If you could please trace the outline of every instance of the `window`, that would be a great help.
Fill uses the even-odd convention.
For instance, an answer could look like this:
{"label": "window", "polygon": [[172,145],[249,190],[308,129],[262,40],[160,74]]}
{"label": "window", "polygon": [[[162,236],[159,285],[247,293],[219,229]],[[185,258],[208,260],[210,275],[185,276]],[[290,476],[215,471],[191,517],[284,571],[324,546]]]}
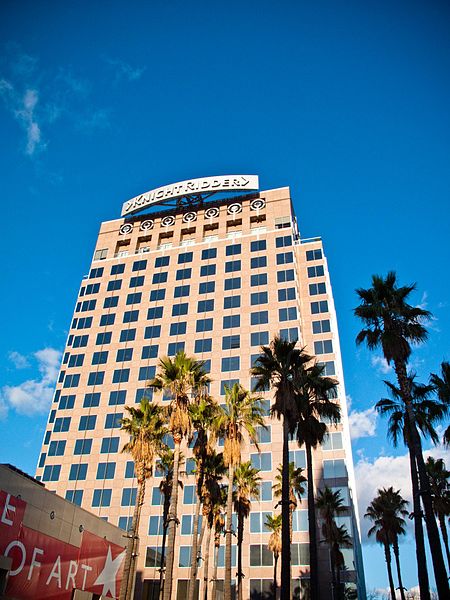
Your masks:
{"label": "window", "polygon": [[80,375],[81,374],[73,374],[71,375],[66,375],[63,386],[65,388],[70,388],[77,387],[79,383]]}
{"label": "window", "polygon": [[85,480],[87,475],[88,465],[87,463],[83,463],[79,464],[72,464],[70,468],[69,475],[69,480],[72,481]]}
{"label": "window", "polygon": [[251,294],[251,305],[267,304],[268,302],[268,293],[266,292],[257,292]]}
{"label": "window", "polygon": [[318,366],[325,368],[324,369],[322,373],[323,376],[333,376],[336,374],[335,369],[335,365],[334,361],[328,361],[324,362],[317,362]]}
{"label": "window", "polygon": [[148,535],[161,535],[163,534],[164,526],[164,521],[162,516],[150,516],[149,521]]}
{"label": "window", "polygon": [[132,360],[133,350],[132,348],[126,348],[124,349],[119,349],[117,352],[116,358],[116,362],[126,362]]}
{"label": "window", "polygon": [[253,512],[253,510],[250,515],[250,533],[268,533],[269,529],[265,526],[266,516],[272,516],[272,511]]}
{"label": "window", "polygon": [[185,269],[181,269],[177,270],[176,275],[176,280],[179,281],[186,279],[191,278],[192,273],[192,269],[190,268],[183,268]]}
{"label": "window", "polygon": [[[181,519],[181,535],[192,535],[193,533],[193,523],[194,519],[193,515],[183,515]],[[199,530],[201,529],[202,517],[200,514],[199,519]]]}
{"label": "window", "polygon": [[202,353],[211,352],[212,348],[212,340],[211,338],[207,338],[205,339],[200,339],[195,341],[195,345],[194,350],[195,353]]}
{"label": "window", "polygon": [[295,320],[297,319],[297,311],[296,307],[287,307],[289,308],[285,308],[279,309],[279,321],[284,322],[282,321]]}
{"label": "window", "polygon": [[309,544],[305,543],[295,543],[291,545],[291,561],[292,565],[296,566],[305,565],[309,565],[310,560],[309,555]]}
{"label": "window", "polygon": [[310,295],[314,295],[325,294],[326,292],[326,287],[325,283],[312,283],[314,284],[309,284],[309,293]]}
{"label": "window", "polygon": [[239,296],[227,296],[229,297],[224,297],[224,309],[240,308],[241,304],[241,297]]}
{"label": "window", "polygon": [[314,342],[314,353],[315,355],[332,353],[333,349],[332,340],[320,340],[322,341],[318,341]]}
{"label": "window", "polygon": [[154,378],[156,373],[156,367],[154,366],[144,366],[139,368],[139,380],[142,381],[150,380]]}
{"label": "window", "polygon": [[88,439],[84,438],[82,439],[77,439],[75,442],[74,451],[74,455],[80,455],[89,454],[91,453],[92,443],[92,439]]}
{"label": "window", "polygon": [[321,301],[311,303],[311,313],[313,314],[317,314],[321,313],[328,312],[328,302],[325,300]]}
{"label": "window", "polygon": [[139,388],[136,390],[135,397],[135,403],[140,403],[143,398],[145,398],[151,401],[153,397],[153,389],[145,388]]}
{"label": "window", "polygon": [[186,315],[188,312],[188,303],[179,303],[181,304],[176,304],[172,306],[172,316],[179,316]]}
{"label": "window", "polygon": [[261,273],[259,274],[251,275],[251,280],[250,278],[251,286],[253,287],[258,286],[267,285],[267,274],[265,273]]}
{"label": "window", "polygon": [[92,503],[92,507],[109,507],[111,502],[112,490],[110,489],[94,489],[93,494]]}
{"label": "window", "polygon": [[215,248],[210,248],[202,250],[201,259],[204,260],[213,259],[217,257],[217,249]]}
{"label": "window", "polygon": [[109,438],[103,438],[102,440],[100,453],[105,454],[113,453],[117,453],[119,449],[119,444],[120,438],[118,437],[111,437]]}
{"label": "window", "polygon": [[163,495],[158,487],[153,487],[152,492],[152,499],[151,503],[153,506],[157,506],[162,505],[163,501]]}
{"label": "window", "polygon": [[167,353],[168,356],[175,356],[178,352],[183,351],[184,351],[185,347],[185,343],[184,341],[180,341],[178,342],[173,342],[168,344],[168,348]]}
{"label": "window", "polygon": [[260,484],[259,495],[259,499],[264,502],[267,501],[272,501],[272,481],[262,481]]}
{"label": "window", "polygon": [[155,325],[153,326],[149,326],[145,328],[144,335],[144,339],[147,339],[156,338],[160,337],[161,330],[161,326],[159,325]]}
{"label": "window", "polygon": [[291,252],[287,252],[283,253],[278,253],[276,256],[276,261],[277,265],[279,265],[288,264],[293,262],[293,253]]}
{"label": "window", "polygon": [[251,325],[255,325],[264,324],[268,323],[268,311],[258,311],[260,312],[255,312],[251,313]]}
{"label": "window", "polygon": [[132,524],[132,516],[120,516],[118,520],[118,527],[123,530],[127,532],[131,530]]}
{"label": "window", "polygon": [[278,292],[278,301],[285,301],[294,300],[296,297],[296,292],[295,288],[287,288],[285,289],[279,289]]}
{"label": "window", "polygon": [[60,456],[64,455],[66,443],[66,441],[60,440],[58,441],[54,441],[50,442],[49,448],[48,451],[48,456]]}
{"label": "window", "polygon": [[44,469],[43,475],[42,477],[42,481],[53,481],[55,482],[59,480],[60,473],[61,469],[61,465],[47,465]]}
{"label": "window", "polygon": [[223,316],[223,329],[230,328],[239,327],[240,325],[240,315],[231,315],[227,316]]}
{"label": "window", "polygon": [[272,467],[271,453],[269,451],[268,453],[252,454],[250,455],[250,459],[253,467],[258,469],[261,471],[271,471]]}
{"label": "window", "polygon": [[150,294],[150,301],[160,301],[165,299],[165,295],[166,291],[165,289],[159,289],[157,290],[152,290]]}
{"label": "window", "polygon": [[226,256],[231,256],[239,254],[241,254],[241,244],[234,244],[226,247]]}
{"label": "window", "polygon": [[104,269],[103,267],[99,268],[95,268],[91,269],[89,276],[90,279],[95,278],[101,277],[103,275]]}
{"label": "window", "polygon": [[155,268],[163,267],[168,266],[170,261],[170,257],[168,256],[160,256],[155,259]]}
{"label": "window", "polygon": [[66,490],[65,499],[69,501],[78,506],[81,506],[83,495],[83,490]]}
{"label": "window", "polygon": [[257,332],[251,333],[251,346],[258,346],[267,345],[269,342],[269,334],[268,330],[263,332]]}
{"label": "window", "polygon": [[85,415],[80,417],[79,427],[78,430],[81,431],[91,430],[95,429],[96,421],[96,415]]}
{"label": "window", "polygon": [[196,332],[200,332],[211,331],[213,328],[213,319],[211,318],[206,318],[204,319],[198,319],[196,323]]}
{"label": "window", "polygon": [[125,265],[126,264],[116,264],[111,267],[111,275],[115,275],[124,273]]}
{"label": "window", "polygon": [[294,532],[308,531],[308,523],[307,510],[295,510],[292,515],[292,528]]}
{"label": "window", "polygon": [[125,311],[123,317],[123,323],[128,323],[137,321],[139,316],[139,310],[134,310],[130,311]]}
{"label": "window", "polygon": [[132,293],[128,294],[126,302],[127,305],[131,305],[140,303],[142,298],[142,292],[134,292],[136,293]]}
{"label": "window", "polygon": [[277,281],[278,283],[282,283],[290,281],[294,281],[294,270],[292,269],[287,269],[289,270],[279,271],[277,273]]}
{"label": "window", "polygon": [[184,335],[186,332],[187,326],[187,322],[180,322],[176,323],[172,323],[170,327],[170,335]]}
{"label": "window", "polygon": [[78,309],[77,307],[77,311],[80,310],[83,312],[88,311],[95,310],[97,301],[95,299],[91,300],[87,300],[82,302],[80,308]]}
{"label": "window", "polygon": [[191,474],[194,472],[195,468],[195,460],[192,458],[187,458],[185,464],[185,468],[186,474],[190,475]]}
{"label": "window", "polygon": [[266,240],[256,240],[251,242],[251,252],[266,250],[267,244],[266,245]]}
{"label": "window", "polygon": [[199,294],[202,294],[211,293],[215,291],[215,283],[214,281],[210,281],[208,282],[204,282],[199,284]]}
{"label": "window", "polygon": [[311,278],[324,276],[324,269],[323,265],[319,265],[315,266],[312,266],[307,268],[308,277]]}
{"label": "window", "polygon": [[240,277],[237,277],[233,278],[225,279],[224,284],[224,290],[227,291],[235,289],[240,289],[241,287],[241,279]]}
{"label": "window", "polygon": [[240,336],[241,335],[237,334],[236,335],[224,336],[222,339],[222,349],[224,350],[235,349],[240,348]]}
{"label": "window", "polygon": [[187,568],[191,566],[191,546],[180,546],[179,555],[179,567],[185,567]]}
{"label": "window", "polygon": [[55,419],[55,421],[53,429],[54,432],[66,432],[68,431],[70,427],[71,417],[59,417]]}
{"label": "window", "polygon": [[121,405],[125,404],[126,398],[126,390],[119,390],[117,391],[111,391],[110,393],[109,400],[108,404],[111,406],[117,405]]}
{"label": "window", "polygon": [[270,425],[265,428],[261,426],[256,427],[256,436],[258,444],[272,443],[271,442],[271,427]]}
{"label": "window", "polygon": [[306,468],[306,457],[305,450],[290,450],[289,453],[289,462],[293,462],[296,468]]}
{"label": "window", "polygon": [[209,265],[205,265],[201,267],[200,271],[200,275],[201,277],[208,276],[212,276],[216,274],[216,266],[215,264],[211,264]]}
{"label": "window", "polygon": [[147,260],[141,260],[133,262],[132,271],[134,272],[142,270],[145,270],[147,266]]}
{"label": "window", "polygon": [[96,345],[102,345],[109,344],[111,341],[112,333],[110,332],[104,332],[102,333],[98,333],[96,339]]}
{"label": "window", "polygon": [[263,268],[267,266],[267,257],[265,256],[259,256],[251,258],[250,265],[252,269],[257,268]]}
{"label": "window", "polygon": [[163,314],[163,309],[162,305],[157,307],[152,307],[148,309],[147,315],[147,319],[150,320],[162,318]]}
{"label": "window", "polygon": [[83,335],[79,336],[74,336],[73,341],[73,348],[75,348],[86,347],[88,343],[88,335]]}
{"label": "window", "polygon": [[74,406],[75,399],[75,395],[63,395],[60,397],[59,404],[59,409],[72,409]]}
{"label": "window", "polygon": [[237,371],[240,369],[240,359],[239,355],[234,357],[228,357],[222,358],[222,362],[221,369],[222,372]]}
{"label": "window", "polygon": [[129,287],[132,288],[136,287],[140,287],[144,285],[144,276],[133,276],[135,277],[131,277],[130,280]]}
{"label": "window", "polygon": [[279,248],[292,246],[292,237],[293,236],[289,235],[287,236],[276,237],[276,248]]}
{"label": "window", "polygon": [[184,285],[180,286],[176,286],[174,289],[174,298],[177,298],[189,296],[190,292],[190,285]]}
{"label": "window", "polygon": [[83,408],[90,408],[99,406],[101,394],[98,392],[94,392],[96,393],[87,393],[84,395]]}
{"label": "window", "polygon": [[122,342],[127,342],[134,341],[136,336],[136,329],[132,328],[131,329],[123,330],[121,332],[119,341]]}
{"label": "window", "polygon": [[314,250],[308,250],[306,253],[306,257],[307,261],[319,260],[322,259],[322,253],[321,249],[316,249]]}
{"label": "window", "polygon": [[183,253],[179,254],[178,259],[178,264],[182,264],[192,262],[193,258],[193,252],[185,252],[187,253]]}
{"label": "window", "polygon": [[214,301],[215,300],[212,299],[208,300],[203,300],[198,302],[197,311],[198,313],[205,312],[209,312],[214,310]]}
{"label": "window", "polygon": [[[147,547],[146,552],[145,567],[152,568],[159,568],[161,564],[162,554],[162,549],[155,547]],[[154,583],[154,587],[150,586],[151,587],[151,591],[150,598],[153,594],[153,590],[155,592],[154,595],[155,598],[159,597],[159,581],[156,583]],[[154,580],[146,580],[151,582]],[[165,557],[164,559],[164,566],[165,564]],[[184,596],[187,597],[187,594]]]}
{"label": "window", "polygon": [[[219,567],[223,568],[225,565],[225,545],[220,545],[218,555],[218,560],[217,562]],[[237,566],[236,565],[237,555],[237,546],[233,544],[231,548],[232,552],[231,561],[233,567]],[[232,523],[232,529],[235,533],[237,530],[237,525],[235,521],[236,514],[233,514]],[[232,599],[237,597],[234,595],[235,591],[234,584],[232,581]],[[224,583],[218,580],[217,584]],[[219,586],[216,588],[219,590]]]}
{"label": "window", "polygon": [[107,289],[107,291],[116,291],[121,289],[122,282],[123,281],[119,279],[117,280],[113,280],[108,282]]}
{"label": "window", "polygon": [[[250,600],[262,600],[266,598],[271,598],[273,593],[272,588],[273,582],[269,579],[250,579]],[[277,228],[281,228],[281,226],[276,226]],[[301,596],[306,598],[308,596]],[[300,596],[294,596],[299,598]]]}
{"label": "window", "polygon": [[113,479],[115,474],[115,471],[116,463],[111,463],[105,462],[107,463],[98,463],[97,470],[96,479]]}
{"label": "window", "polygon": [[195,486],[193,485],[186,485],[184,486],[183,495],[183,503],[186,504],[194,504],[196,503],[196,499]]}
{"label": "window", "polygon": [[239,379],[226,379],[228,380],[223,380],[221,381],[220,390],[220,395],[225,395],[225,388],[231,389],[235,383],[239,384]]}
{"label": "window", "polygon": [[104,428],[107,429],[118,428],[121,426],[120,422],[124,414],[120,413],[111,413],[106,415]]}
{"label": "window", "polygon": [[[334,432],[332,433],[328,433],[322,444],[322,450],[326,451],[331,450],[343,449],[342,432]],[[50,456],[50,451],[49,454]]]}
{"label": "window", "polygon": [[92,365],[106,364],[108,357],[108,351],[102,351],[100,352],[94,352],[92,359]]}
{"label": "window", "polygon": [[135,474],[134,463],[134,461],[127,461],[126,464],[124,476],[126,478],[134,478]]}
{"label": "window", "polygon": [[229,261],[225,262],[225,273],[229,273],[239,271],[241,270],[241,260],[236,260],[232,261]]}
{"label": "window", "polygon": [[93,284],[88,284],[86,287],[85,291],[85,295],[98,293],[100,288],[100,284],[99,283],[95,283]]}
{"label": "window", "polygon": [[92,324],[92,317],[81,317],[77,319],[74,319],[74,322],[73,327],[77,327],[75,328],[80,329],[90,328]]}
{"label": "window", "polygon": [[313,321],[312,324],[312,330],[314,334],[327,333],[331,331],[330,325],[330,321],[328,320],[321,320],[317,321]]}
{"label": "window", "polygon": [[141,359],[147,359],[156,358],[158,354],[158,345],[148,345],[150,346],[145,346],[142,348]]}
{"label": "window", "polygon": [[[256,545],[252,544],[250,546],[250,566],[273,566],[273,553],[268,549],[267,545],[260,544]],[[268,586],[268,590],[270,593],[270,586]]]}
{"label": "window", "polygon": [[93,372],[89,373],[87,384],[87,385],[92,386],[99,385],[103,384],[105,371],[99,371],[97,372]]}
{"label": "window", "polygon": [[298,328],[295,327],[293,328],[280,329],[280,338],[287,341],[291,342],[298,341]]}

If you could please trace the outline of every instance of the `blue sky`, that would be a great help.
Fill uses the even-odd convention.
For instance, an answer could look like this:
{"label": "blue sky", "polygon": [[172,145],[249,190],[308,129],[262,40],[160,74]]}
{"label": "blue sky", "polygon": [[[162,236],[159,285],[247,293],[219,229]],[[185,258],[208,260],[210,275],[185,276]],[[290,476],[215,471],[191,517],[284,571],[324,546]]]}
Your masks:
{"label": "blue sky", "polygon": [[[80,280],[87,273],[100,221],[119,217],[122,201],[159,185],[199,176],[230,173],[257,173],[263,189],[290,185],[303,237],[322,235],[328,257],[339,321],[347,390],[351,398],[355,464],[363,509],[378,485],[395,485],[407,496],[407,464],[404,448],[393,449],[386,440],[384,424],[377,419],[371,407],[385,393],[381,379],[392,376],[380,358],[354,346],[359,325],[351,313],[356,303],[355,288],[369,286],[371,274],[397,270],[401,281],[419,283],[413,300],[433,313],[428,344],[414,351],[413,366],[422,382],[449,356],[448,338],[450,330],[448,266],[449,262],[450,130],[450,71],[449,4],[442,2],[226,2],[70,2],[2,1],[0,9],[0,97],[3,276],[0,399],[1,460],[34,473],[52,390]],[[382,550],[365,542],[366,576],[369,588],[386,586]],[[402,544],[407,587],[417,583],[412,553]],[[450,456],[440,448],[433,455]]]}

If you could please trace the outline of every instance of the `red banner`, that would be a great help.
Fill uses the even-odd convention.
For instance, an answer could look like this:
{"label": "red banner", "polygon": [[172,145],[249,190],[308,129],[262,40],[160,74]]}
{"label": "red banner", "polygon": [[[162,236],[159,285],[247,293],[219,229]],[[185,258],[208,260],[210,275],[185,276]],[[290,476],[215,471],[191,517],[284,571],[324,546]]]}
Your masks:
{"label": "red banner", "polygon": [[6,590],[6,594],[21,600],[70,600],[73,589],[85,590],[111,598],[118,598],[126,549],[84,530],[80,548],[24,526],[23,521],[26,505],[24,501],[0,490],[0,553],[13,559]]}

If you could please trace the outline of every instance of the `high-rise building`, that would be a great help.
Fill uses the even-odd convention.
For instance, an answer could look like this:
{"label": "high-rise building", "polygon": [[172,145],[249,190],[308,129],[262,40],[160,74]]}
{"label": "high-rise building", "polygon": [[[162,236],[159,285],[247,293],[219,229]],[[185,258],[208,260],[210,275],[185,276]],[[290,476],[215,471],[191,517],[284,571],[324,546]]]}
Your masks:
{"label": "high-rise building", "polygon": [[[102,223],[89,272],[81,283],[36,474],[51,489],[127,531],[136,499],[136,482],[131,456],[120,452],[127,436],[119,429],[125,406],[139,402],[143,395],[152,395],[145,383],[157,373],[159,356],[174,356],[180,349],[204,361],[212,379],[209,393],[223,403],[225,385],[240,382],[247,390],[252,388],[250,369],[262,347],[277,334],[290,340],[296,339],[325,366],[325,373],[338,379],[342,422],[336,426],[330,425],[327,440],[314,453],[315,489],[327,486],[340,491],[347,510],[336,519],[352,535],[353,547],[341,549],[346,562],[340,578],[365,597],[347,409],[336,316],[326,258],[320,238],[301,239],[288,187],[259,192],[256,176],[223,176],[183,182],[149,192],[124,203],[122,217]],[[273,578],[273,556],[267,547],[269,535],[264,518],[280,511],[272,489],[282,455],[282,425],[269,415],[271,392],[264,393],[268,428],[260,431],[260,454],[250,442],[243,447],[243,458],[261,470],[260,498],[252,500],[243,546],[244,598],[267,598]],[[162,534],[162,497],[157,476],[149,480],[141,519],[138,567],[138,596],[156,599]],[[186,475],[178,506],[179,523],[176,537],[174,598],[184,599],[188,582],[195,494],[191,449],[184,445]],[[293,514],[292,573],[296,598],[307,598],[309,568],[307,502],[305,496]],[[319,544],[321,598],[331,598],[331,572],[327,544]],[[305,469],[305,450],[291,441],[291,460]],[[223,585],[224,538],[218,552],[218,599]],[[202,597],[204,560],[200,561],[198,578]],[[168,399],[154,392],[153,401],[165,404]],[[237,558],[233,539],[233,562]]]}

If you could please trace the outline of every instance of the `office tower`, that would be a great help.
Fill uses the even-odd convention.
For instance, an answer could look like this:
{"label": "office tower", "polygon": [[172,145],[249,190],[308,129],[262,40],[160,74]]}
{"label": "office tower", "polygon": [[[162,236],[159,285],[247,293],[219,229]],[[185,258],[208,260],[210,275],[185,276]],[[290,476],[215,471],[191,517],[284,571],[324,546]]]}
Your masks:
{"label": "office tower", "polygon": [[[340,489],[348,510],[337,519],[353,536],[353,548],[342,549],[347,564],[341,580],[358,584],[359,598],[365,597],[356,508],[356,497],[338,331],[327,264],[320,238],[301,240],[288,187],[259,192],[256,176],[230,176],[183,182],[144,194],[124,204],[123,217],[102,223],[89,273],[81,284],[36,475],[51,489],[127,531],[136,497],[136,483],[130,455],[119,453],[126,439],[119,428],[125,405],[134,405],[145,394],[164,405],[168,399],[148,390],[145,383],[157,373],[158,358],[182,350],[205,361],[212,378],[210,393],[221,403],[224,397],[224,386],[238,381],[247,389],[253,387],[249,371],[262,345],[267,345],[276,333],[290,340],[296,339],[325,366],[325,374],[338,378],[342,423],[331,427],[326,441],[314,454],[315,487]],[[282,425],[269,416],[271,392],[264,393],[268,428],[260,433],[260,453],[248,442],[243,449],[243,460],[250,460],[259,469],[262,480],[259,499],[253,500],[243,545],[244,598],[266,598],[273,579],[273,557],[267,548],[269,535],[264,524],[266,515],[280,512],[272,488],[282,456]],[[142,597],[156,597],[162,530],[162,499],[157,476],[149,481],[141,519],[138,580],[143,581]],[[178,506],[179,523],[176,537],[174,598],[184,599],[189,573],[195,493],[193,463],[189,448],[184,446],[186,475]],[[293,516],[292,573],[295,588],[304,597],[309,572],[307,503],[304,497]],[[329,554],[326,544],[318,544],[322,598],[331,598]],[[291,457],[297,466],[305,467],[305,450],[291,441]],[[219,551],[218,588],[223,589],[224,538]],[[199,576],[201,598],[204,561],[200,561]],[[236,557],[233,537],[233,574]]]}

